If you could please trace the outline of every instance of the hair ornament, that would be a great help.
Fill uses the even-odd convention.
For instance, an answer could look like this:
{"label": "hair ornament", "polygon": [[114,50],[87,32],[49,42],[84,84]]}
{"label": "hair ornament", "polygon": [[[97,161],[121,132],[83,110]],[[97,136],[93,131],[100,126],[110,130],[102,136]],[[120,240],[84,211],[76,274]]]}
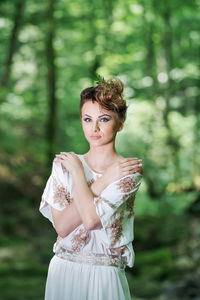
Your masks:
{"label": "hair ornament", "polygon": [[102,83],[102,82],[106,82],[105,81],[104,77],[103,77],[97,73],[95,75],[96,79],[95,77],[95,83],[98,85]]}

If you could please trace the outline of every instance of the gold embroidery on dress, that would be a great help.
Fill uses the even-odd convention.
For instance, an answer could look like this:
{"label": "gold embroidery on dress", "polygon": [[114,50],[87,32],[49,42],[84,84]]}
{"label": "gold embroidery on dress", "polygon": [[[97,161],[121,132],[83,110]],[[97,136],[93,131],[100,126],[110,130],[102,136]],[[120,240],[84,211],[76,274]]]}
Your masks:
{"label": "gold embroidery on dress", "polygon": [[114,204],[112,203],[108,200],[100,196],[99,196],[95,198],[94,199],[96,205],[97,205],[103,202],[106,203],[113,209],[117,208],[117,204]]}
{"label": "gold embroidery on dress", "polygon": [[87,182],[89,188],[95,181],[93,178],[91,179],[88,181]]}
{"label": "gold embroidery on dress", "polygon": [[128,193],[135,187],[136,181],[134,178],[127,177],[122,179],[117,183],[118,188],[123,192],[126,193]]}
{"label": "gold embroidery on dress", "polygon": [[101,201],[103,200],[101,196],[97,196],[99,197],[94,198],[95,204],[97,205],[103,202]]}
{"label": "gold embroidery on dress", "polygon": [[102,198],[102,200],[106,203],[113,209],[117,208],[118,207],[117,204],[113,203],[106,199]]}
{"label": "gold embroidery on dress", "polygon": [[65,207],[73,201],[73,199],[70,195],[70,194],[64,186],[58,184],[55,178],[53,177],[53,194],[54,203],[58,203],[61,207]]}
{"label": "gold embroidery on dress", "polygon": [[132,218],[130,217],[134,216],[134,203],[135,197],[136,195],[134,194],[130,196],[126,202],[126,208],[129,213],[128,216],[128,218]]}
{"label": "gold embroidery on dress", "polygon": [[123,228],[122,227],[122,223],[124,216],[124,211],[123,208],[120,212],[119,216],[112,221],[110,225],[109,225],[106,227],[111,229],[111,237],[112,241],[111,243],[111,247],[115,245],[118,241],[119,242],[122,235]]}
{"label": "gold embroidery on dress", "polygon": [[127,263],[126,259],[120,257],[116,255],[108,255],[103,253],[87,252],[75,252],[72,250],[66,249],[62,247],[59,247],[61,248],[55,252],[56,256],[60,257],[60,258],[75,262],[93,265],[97,265],[112,266],[118,267],[121,269],[125,269]]}
{"label": "gold embroidery on dress", "polygon": [[74,235],[71,240],[72,244],[72,249],[77,252],[79,252],[84,245],[86,245],[89,240],[90,236],[90,233],[84,229],[82,228],[80,228],[77,234]]}
{"label": "gold embroidery on dress", "polygon": [[116,248],[109,248],[110,252],[114,255],[122,256],[121,255],[123,254],[126,247],[126,245],[123,245],[123,246]]}

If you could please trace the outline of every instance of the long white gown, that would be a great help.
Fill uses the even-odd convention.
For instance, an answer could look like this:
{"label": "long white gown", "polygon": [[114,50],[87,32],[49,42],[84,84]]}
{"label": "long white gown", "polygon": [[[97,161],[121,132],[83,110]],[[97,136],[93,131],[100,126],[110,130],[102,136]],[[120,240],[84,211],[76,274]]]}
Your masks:
{"label": "long white gown", "polygon": [[[112,183],[106,187],[98,197],[94,197],[94,203],[96,208],[96,212],[101,220],[102,226],[94,230],[87,231],[82,224],[64,238],[58,237],[53,247],[54,256],[52,258],[49,265],[45,291],[45,300],[130,300],[131,297],[125,271],[126,266],[133,267],[135,258],[135,254],[132,246],[132,242],[134,238],[134,202],[137,191],[141,183],[142,176],[139,172],[126,176]],[[60,211],[73,202],[73,187],[72,176],[60,163],[53,161],[52,170],[42,195],[39,211],[50,220],[55,229],[51,211],[51,206]],[[76,154],[82,162],[89,187],[98,177],[103,176],[95,172],[88,166],[82,154]]]}

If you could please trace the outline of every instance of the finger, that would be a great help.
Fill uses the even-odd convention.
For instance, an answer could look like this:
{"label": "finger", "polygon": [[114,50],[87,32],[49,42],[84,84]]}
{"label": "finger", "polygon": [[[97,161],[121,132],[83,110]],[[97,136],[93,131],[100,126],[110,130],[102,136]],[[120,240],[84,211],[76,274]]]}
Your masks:
{"label": "finger", "polygon": [[136,161],[140,160],[137,158],[126,158],[121,161],[123,162]]}
{"label": "finger", "polygon": [[128,161],[125,161],[120,164],[121,167],[132,166],[138,166],[141,162],[137,160],[132,160]]}
{"label": "finger", "polygon": [[56,155],[56,158],[58,158],[62,160],[66,159],[66,156],[59,154],[61,155]]}
{"label": "finger", "polygon": [[66,152],[63,154],[67,157],[73,156],[74,155],[75,156],[74,152]]}
{"label": "finger", "polygon": [[77,156],[74,152],[69,152],[70,155],[74,157],[78,157]]}
{"label": "finger", "polygon": [[122,171],[133,170],[139,171],[143,169],[143,166],[141,164],[137,165],[127,166],[122,169]]}
{"label": "finger", "polygon": [[68,152],[60,152],[61,155],[63,155],[67,156],[68,154]]}
{"label": "finger", "polygon": [[129,160],[127,161],[134,160],[135,160],[135,161],[140,159],[136,157],[130,157],[125,159]]}
{"label": "finger", "polygon": [[140,169],[137,167],[127,167],[123,169],[122,172],[131,172],[136,171],[136,172]]}
{"label": "finger", "polygon": [[124,158],[120,159],[120,161],[121,163],[131,161],[135,161],[139,159],[137,158]]}
{"label": "finger", "polygon": [[122,172],[123,177],[124,176],[134,174],[140,172],[137,170],[128,170],[130,171]]}
{"label": "finger", "polygon": [[129,161],[121,163],[121,167],[132,166],[138,166],[140,163],[140,161]]}

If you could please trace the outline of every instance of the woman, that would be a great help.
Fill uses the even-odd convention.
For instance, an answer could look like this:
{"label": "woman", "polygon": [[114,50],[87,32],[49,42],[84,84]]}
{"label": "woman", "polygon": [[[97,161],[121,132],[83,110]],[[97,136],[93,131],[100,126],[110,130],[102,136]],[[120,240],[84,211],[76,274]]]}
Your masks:
{"label": "woman", "polygon": [[126,300],[131,299],[129,288],[125,273],[125,266],[133,267],[134,261],[134,251],[132,245],[133,237],[134,203],[136,193],[141,183],[142,173],[141,160],[134,158],[124,158],[115,151],[115,142],[116,134],[123,128],[127,107],[122,95],[123,89],[123,83],[118,78],[102,81],[97,86],[84,89],[81,94],[80,113],[83,131],[90,147],[86,154],[76,154],[72,152],[62,152],[54,159],[51,173],[43,193],[39,211],[51,221],[58,235],[57,240],[54,245],[53,250],[55,254],[51,260],[48,271],[45,294],[45,300]]}

